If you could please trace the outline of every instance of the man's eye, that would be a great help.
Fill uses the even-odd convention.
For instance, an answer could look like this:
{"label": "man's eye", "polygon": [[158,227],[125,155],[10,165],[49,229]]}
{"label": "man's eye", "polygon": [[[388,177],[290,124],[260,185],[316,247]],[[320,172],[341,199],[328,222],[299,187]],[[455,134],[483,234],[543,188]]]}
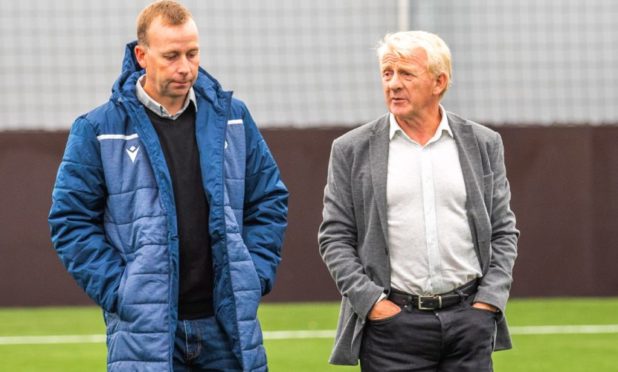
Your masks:
{"label": "man's eye", "polygon": [[168,60],[173,60],[177,57],[176,56],[175,54],[171,55],[164,55],[164,58]]}

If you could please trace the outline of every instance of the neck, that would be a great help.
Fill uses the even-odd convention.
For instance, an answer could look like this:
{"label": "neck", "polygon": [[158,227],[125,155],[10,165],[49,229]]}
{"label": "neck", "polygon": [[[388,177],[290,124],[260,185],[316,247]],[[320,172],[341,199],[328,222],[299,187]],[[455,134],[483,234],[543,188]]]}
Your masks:
{"label": "neck", "polygon": [[164,102],[158,101],[166,110],[170,115],[175,115],[182,107],[186,99],[186,95],[182,100],[166,100],[169,102]]}
{"label": "neck", "polygon": [[394,116],[401,129],[412,139],[421,145],[425,145],[433,136],[438,128],[442,118],[439,106],[423,112],[419,115],[412,117],[400,117]]}

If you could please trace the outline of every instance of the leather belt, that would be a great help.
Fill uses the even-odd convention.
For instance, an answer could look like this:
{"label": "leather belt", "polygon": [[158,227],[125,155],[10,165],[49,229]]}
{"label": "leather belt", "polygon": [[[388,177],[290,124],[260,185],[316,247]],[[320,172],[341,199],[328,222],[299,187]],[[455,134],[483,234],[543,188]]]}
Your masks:
{"label": "leather belt", "polygon": [[391,301],[404,308],[414,308],[419,310],[430,311],[447,308],[458,304],[462,302],[468,297],[476,292],[478,285],[478,280],[474,280],[450,292],[438,295],[422,296],[414,295],[392,289],[388,297]]}

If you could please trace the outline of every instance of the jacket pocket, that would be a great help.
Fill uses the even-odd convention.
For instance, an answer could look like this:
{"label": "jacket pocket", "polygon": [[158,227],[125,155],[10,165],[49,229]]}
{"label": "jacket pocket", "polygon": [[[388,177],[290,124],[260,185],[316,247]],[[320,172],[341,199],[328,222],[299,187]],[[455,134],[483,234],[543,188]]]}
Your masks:
{"label": "jacket pocket", "polygon": [[367,323],[373,326],[385,325],[390,323],[394,321],[402,315],[403,315],[404,310],[400,308],[399,312],[393,315],[386,318],[377,319],[375,320],[367,319]]}
{"label": "jacket pocket", "polygon": [[125,269],[122,274],[120,282],[117,293],[116,306],[116,315],[121,319],[123,319],[123,315],[122,317],[124,306],[124,293],[126,285],[128,268],[126,266]]}

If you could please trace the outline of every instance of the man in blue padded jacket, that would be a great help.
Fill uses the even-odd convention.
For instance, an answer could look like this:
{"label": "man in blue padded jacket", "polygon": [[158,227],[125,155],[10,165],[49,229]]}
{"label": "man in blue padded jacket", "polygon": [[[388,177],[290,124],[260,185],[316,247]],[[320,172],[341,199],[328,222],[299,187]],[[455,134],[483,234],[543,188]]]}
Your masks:
{"label": "man in blue padded jacket", "polygon": [[197,26],[188,10],[177,2],[166,0],[153,3],[143,10],[137,20],[137,42],[128,44],[120,76],[107,103],[80,117],[73,124],[54,188],[49,219],[53,244],[66,268],[84,290],[103,309],[107,329],[108,371],[226,370],[265,371],[267,367],[260,326],[256,314],[261,297],[271,290],[280,258],[281,245],[287,222],[287,192],[271,154],[244,104],[222,89],[218,82],[199,66],[200,54]]}

